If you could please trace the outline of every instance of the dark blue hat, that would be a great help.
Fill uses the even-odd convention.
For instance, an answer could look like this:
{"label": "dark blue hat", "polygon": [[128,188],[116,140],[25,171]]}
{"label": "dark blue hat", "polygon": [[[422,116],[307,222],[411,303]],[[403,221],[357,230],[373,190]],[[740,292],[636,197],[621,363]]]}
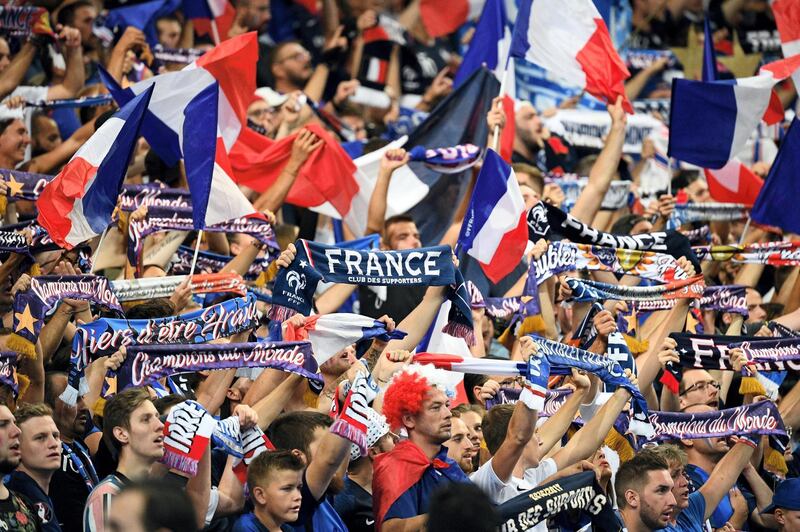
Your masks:
{"label": "dark blue hat", "polygon": [[800,511],[800,478],[793,478],[782,481],[778,484],[775,490],[772,503],[760,513],[773,513],[776,508],[779,508],[794,511]]}

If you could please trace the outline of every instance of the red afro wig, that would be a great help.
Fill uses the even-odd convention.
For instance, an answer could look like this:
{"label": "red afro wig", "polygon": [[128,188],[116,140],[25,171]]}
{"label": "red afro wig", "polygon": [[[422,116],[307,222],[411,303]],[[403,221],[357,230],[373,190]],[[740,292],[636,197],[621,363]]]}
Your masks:
{"label": "red afro wig", "polygon": [[382,410],[390,427],[394,429],[402,427],[402,417],[406,414],[415,415],[419,413],[423,402],[431,386],[428,380],[421,374],[409,371],[404,371],[394,376],[384,395]]}

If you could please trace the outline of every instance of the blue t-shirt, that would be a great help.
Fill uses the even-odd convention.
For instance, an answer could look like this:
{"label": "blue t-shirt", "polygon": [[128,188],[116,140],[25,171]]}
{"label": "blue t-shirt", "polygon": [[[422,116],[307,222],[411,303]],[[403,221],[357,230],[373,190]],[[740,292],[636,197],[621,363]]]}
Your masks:
{"label": "blue t-shirt", "polygon": [[669,525],[661,530],[676,532],[705,532],[705,525],[704,527],[705,520],[706,502],[704,496],[698,491],[690,494],[688,500],[690,505],[679,514],[675,525]]}
{"label": "blue t-shirt", "polygon": [[42,524],[41,530],[44,532],[61,532],[61,528],[55,514],[52,502],[50,498],[29,475],[20,471],[14,471],[9,476],[9,480],[5,483],[8,489],[23,495],[32,503],[32,509],[38,516]]}
{"label": "blue t-shirt", "polygon": [[[720,528],[724,526],[726,522],[730,519],[734,511],[728,494],[725,494],[711,516],[710,521],[713,528]],[[699,467],[689,464],[685,468],[689,481],[689,487],[690,491],[694,492],[704,485],[709,478],[709,474]]]}
{"label": "blue t-shirt", "polygon": [[[258,520],[254,513],[250,512],[241,516],[236,522],[232,528],[232,532],[269,532],[267,528]],[[282,532],[291,532],[292,528],[288,525],[283,524],[280,528]]]}
{"label": "blue t-shirt", "polygon": [[393,519],[407,519],[427,513],[429,501],[431,494],[442,486],[452,482],[469,482],[468,478],[455,461],[447,457],[447,448],[443,446],[435,459],[448,463],[448,468],[440,468],[428,467],[424,472],[420,480],[413,485],[392,504],[384,516],[383,522]]}
{"label": "blue t-shirt", "polygon": [[298,520],[288,525],[288,529],[298,532],[324,531],[329,532],[348,532],[348,529],[334,509],[332,505],[327,501],[324,494],[320,500],[315,499],[313,495],[307,487],[306,474],[304,470],[303,477],[303,484],[301,489],[302,501]]}

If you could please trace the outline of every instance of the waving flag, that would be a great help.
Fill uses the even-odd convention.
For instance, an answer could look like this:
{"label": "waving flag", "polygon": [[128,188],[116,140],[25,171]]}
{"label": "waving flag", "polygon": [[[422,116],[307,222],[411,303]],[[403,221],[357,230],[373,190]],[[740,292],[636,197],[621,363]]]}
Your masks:
{"label": "waving flag", "polygon": [[387,341],[393,339],[403,339],[407,333],[396,330],[388,332],[384,323],[362,315],[345,313],[307,316],[303,326],[295,326],[290,321],[285,322],[286,328],[282,338],[286,341],[310,341],[317,363],[321,365],[338,352],[347,347],[360,341],[377,338]]}
{"label": "waving flag", "polygon": [[507,76],[503,104],[507,117],[506,124],[500,139],[500,154],[507,162],[511,161],[515,134],[514,101],[516,97],[515,70],[513,59],[509,57],[512,37],[507,21],[504,0],[488,0],[484,7],[467,51],[454,79],[454,84],[457,88],[472,74],[484,65],[493,72],[496,78],[502,83],[502,79],[507,67],[509,71]]}
{"label": "waving flag", "polygon": [[613,103],[621,95],[625,111],[633,114],[633,108],[625,96],[624,83],[630,74],[614,47],[607,27],[596,7],[591,0],[523,0],[518,11],[510,52],[513,57],[523,58],[544,68],[562,79],[565,83],[582,88],[597,98]]}
{"label": "waving flag", "polygon": [[186,17],[193,20],[195,30],[198,35],[204,35],[211,34],[216,44],[219,44],[222,40],[226,40],[229,31],[235,18],[235,9],[229,0],[182,0],[182,11]]}
{"label": "waving flag", "polygon": [[787,232],[800,233],[800,212],[797,208],[796,202],[800,194],[800,181],[796,178],[800,172],[800,126],[796,117],[792,122],[779,150],[751,212],[752,221],[762,224],[778,227]]}
{"label": "waving flag", "polygon": [[485,0],[421,0],[419,8],[423,25],[428,34],[432,37],[439,37],[451,34],[468,21],[477,18],[480,14]]}
{"label": "waving flag", "polygon": [[142,133],[152,147],[168,165],[175,165],[183,155],[182,142],[191,142],[192,137],[184,138],[182,134],[185,110],[189,102],[214,82],[219,84],[218,122],[225,147],[230,150],[246,123],[246,110],[255,89],[255,67],[258,55],[257,37],[254,31],[223,42],[180,71],[159,75],[124,89],[109,75],[101,70],[102,78],[115,100],[122,105],[152,85],[156,86],[142,128]]}
{"label": "waving flag", "polygon": [[153,91],[148,89],[131,100],[101,126],[75,154],[54,179],[45,186],[36,203],[39,212],[38,223],[47,230],[52,240],[60,246],[69,249],[103,232],[109,225],[127,170],[129,161],[138,138],[141,123]]}
{"label": "waving flag", "polygon": [[709,20],[707,17],[704,22],[704,39],[703,58],[702,81],[707,82],[716,80],[720,77],[718,75],[716,53],[714,47],[713,35],[710,28]]}
{"label": "waving flag", "polygon": [[458,240],[459,247],[478,260],[484,272],[490,280],[496,283],[511,272],[521,261],[528,241],[525,204],[514,171],[492,149],[488,150],[475,185]]}
{"label": "waving flag", "polygon": [[679,79],[673,81],[670,115],[670,128],[669,155],[685,162],[712,169],[721,168],[743,148],[748,138],[761,120],[769,115],[773,85],[791,75],[800,65],[800,55],[763,66],[757,76],[732,80],[708,82]]}
{"label": "waving flag", "polygon": [[714,200],[725,203],[739,203],[749,206],[754,204],[763,184],[763,180],[744,165],[737,159],[733,159],[720,169],[716,170],[704,170],[710,194]]}
{"label": "waving flag", "polygon": [[182,70],[157,76],[123,89],[102,69],[101,75],[116,101],[121,105],[153,85],[153,94],[142,127],[142,133],[153,148],[166,163],[173,165],[183,156],[186,161],[187,178],[196,208],[193,214],[195,228],[200,228],[252,213],[252,207],[233,182],[227,154],[237,140],[246,122],[246,109],[255,89],[255,65],[257,58],[256,33],[249,33],[229,40],[216,47]]}

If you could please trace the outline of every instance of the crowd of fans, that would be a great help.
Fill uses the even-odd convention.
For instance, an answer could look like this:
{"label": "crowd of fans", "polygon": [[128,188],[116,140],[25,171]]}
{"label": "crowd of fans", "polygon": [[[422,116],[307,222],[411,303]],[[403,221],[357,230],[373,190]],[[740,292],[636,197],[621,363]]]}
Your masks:
{"label": "crowd of fans", "polygon": [[[125,348],[86,367],[87,387],[72,406],[63,401],[77,328],[101,317],[98,307],[77,299],[63,299],[41,329],[34,356],[18,357],[19,397],[4,385],[0,421],[0,529],[17,531],[368,530],[519,530],[501,518],[502,505],[535,488],[591,471],[612,512],[608,530],[800,530],[800,445],[795,435],[777,460],[765,435],[745,433],[642,444],[615,424],[628,416],[631,390],[606,386],[595,374],[575,369],[566,375],[550,374],[537,337],[568,344],[592,305],[574,301],[567,276],[633,286],[642,278],[599,271],[562,273],[538,284],[540,314],[513,322],[487,311],[486,297],[521,297],[530,265],[547,253],[550,241],[531,242],[520,266],[499,282],[490,282],[476,267],[468,276],[475,344],[462,346],[472,357],[520,362],[521,376],[457,374],[412,362],[414,352],[436,319],[449,287],[389,285],[383,294],[359,285],[322,285],[315,294],[314,314],[332,314],[344,305],[408,335],[397,340],[374,339],[363,355],[350,345],[321,364],[322,391],[298,374],[268,368],[252,379],[225,368],[163,377],[157,385],[119,390],[104,376],[125,362]],[[0,31],[0,190],[10,195],[8,169],[54,176],[116,108],[112,101],[78,107],[52,106],[46,102],[107,95],[99,69],[104,68],[123,87],[185,66],[186,61],[158,60],[158,50],[200,55],[220,40],[258,31],[257,89],[247,107],[248,128],[274,141],[294,135],[289,159],[276,181],[263,193],[243,189],[255,207],[272,219],[282,252],[266,270],[273,275],[295,261],[297,237],[331,244],[354,236],[327,216],[285,202],[296,177],[324,142],[307,125],[320,123],[363,154],[383,148],[399,127],[430,112],[453,91],[453,79],[474,31],[474,20],[448,37],[429,36],[418,1],[320,0],[312,3],[287,0],[231,0],[229,24],[207,28],[185,16],[180,3],[152,23],[159,46],[152,46],[142,28],[105,28],[103,18],[112,10],[136,4],[136,0],[36,0],[27,4],[46,8],[57,36],[56,45],[39,35]],[[527,209],[541,202],[566,209],[589,226],[618,235],[665,230],[678,204],[713,202],[701,169],[668,164],[660,182],[651,175],[660,153],[656,136],[644,138],[639,153],[623,153],[627,118],[620,101],[608,104],[610,123],[601,150],[571,143],[556,119],[579,100],[565,97],[558,108],[540,109],[520,100],[509,117],[497,97],[485,118],[488,131],[514,127],[512,166]],[[771,323],[800,331],[800,267],[704,260],[698,272],[687,256],[677,261],[689,277],[702,273],[707,285],[746,285],[747,317],[722,310],[698,310],[683,298],[670,309],[641,314],[637,326],[624,331],[637,368],[624,375],[644,396],[650,410],[701,414],[765,401],[774,401],[789,435],[800,427],[800,382],[793,368],[773,394],[741,388],[742,372],[758,376],[740,350],[729,353],[735,370],[684,369],[676,395],[658,380],[663,369],[681,361],[672,333],[772,338]],[[718,50],[780,56],[780,41],[767,0],[618,0],[611,5],[629,13],[630,32],[619,48],[661,50],[690,46],[709,17]],[[189,399],[219,419],[237,418],[240,427],[263,429],[272,449],[249,459],[244,476],[236,458],[213,441],[190,476],[163,465],[167,415]],[[365,219],[368,233],[379,233],[381,249],[399,251],[441,244],[455,246],[470,193],[451,206],[452,227],[439,242],[423,242],[415,217],[386,215],[392,175],[410,161],[405,148],[384,152]],[[243,233],[171,232],[147,236],[141,267],[143,277],[164,277],[180,244],[237,258],[224,269],[244,274],[265,252],[260,242]],[[23,270],[12,252],[2,261],[3,351],[12,350],[13,297],[30,286],[31,276],[91,273],[76,253],[59,250],[35,254],[35,269]],[[188,188],[182,167],[166,165],[142,138],[133,154],[125,183]],[[681,65],[663,56],[633,73],[626,89],[631,100],[669,98],[669,76],[681,75]],[[117,280],[131,275],[125,252],[127,230],[113,228],[105,238],[93,241],[93,273]],[[126,319],[153,319],[179,315],[202,307],[185,282],[170,297],[137,302],[126,307]],[[797,238],[738,220],[708,224],[707,244],[749,244]],[[590,319],[595,338],[585,348],[606,357],[610,338],[631,315],[625,302],[610,300]],[[385,77],[371,86],[361,59],[377,27],[389,34]],[[587,530],[600,526],[587,513],[564,510],[524,529]],[[766,176],[780,137],[760,136],[741,158],[759,175]],[[331,427],[354,409],[365,420],[366,452]],[[34,202],[3,201],[5,227],[37,218]],[[630,201],[612,210],[600,208],[611,181],[630,181]],[[589,177],[573,206],[553,177],[564,173]],[[230,344],[276,334],[265,317],[256,328],[216,341]],[[557,389],[569,397],[546,415],[543,399]],[[790,114],[797,93],[789,80],[778,91]],[[143,207],[120,220],[121,226],[148,215]],[[287,325],[302,327],[308,318],[295,314]],[[683,224],[686,232],[707,224]],[[474,182],[481,164],[469,169]]]}

